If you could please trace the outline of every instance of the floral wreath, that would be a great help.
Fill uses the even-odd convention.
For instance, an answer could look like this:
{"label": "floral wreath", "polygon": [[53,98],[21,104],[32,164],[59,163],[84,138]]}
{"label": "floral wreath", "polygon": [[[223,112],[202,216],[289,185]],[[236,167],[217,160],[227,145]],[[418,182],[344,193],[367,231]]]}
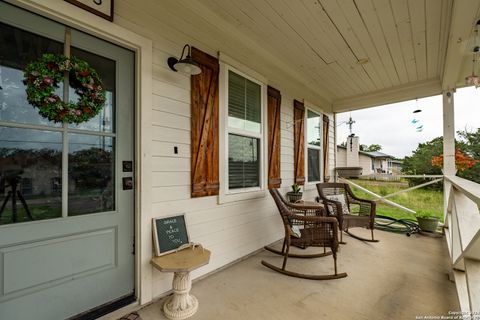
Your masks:
{"label": "floral wreath", "polygon": [[[57,122],[80,123],[85,122],[94,117],[100,112],[105,103],[105,90],[97,73],[86,61],[73,57],[69,58],[63,55],[51,54],[44,54],[41,58],[27,65],[24,71],[24,82],[26,86],[27,100],[30,104],[39,109],[39,114],[51,121]],[[59,96],[55,94],[55,90],[64,79],[65,73],[69,73],[69,83],[79,97],[78,102],[64,102]]]}

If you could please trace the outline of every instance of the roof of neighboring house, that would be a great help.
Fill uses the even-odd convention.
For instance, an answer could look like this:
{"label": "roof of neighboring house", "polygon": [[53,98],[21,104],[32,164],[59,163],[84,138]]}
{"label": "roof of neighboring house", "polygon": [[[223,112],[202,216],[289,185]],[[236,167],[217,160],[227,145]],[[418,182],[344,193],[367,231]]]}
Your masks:
{"label": "roof of neighboring house", "polygon": [[[389,158],[393,159],[396,157],[377,151],[373,152],[361,151],[360,149],[359,153],[362,154],[366,155],[372,158]],[[337,145],[337,148],[341,148],[346,149],[346,146]]]}
{"label": "roof of neighboring house", "polygon": [[371,152],[360,151],[360,152],[365,153],[369,155],[374,158],[391,158],[393,159],[394,157],[390,155],[377,151]]}

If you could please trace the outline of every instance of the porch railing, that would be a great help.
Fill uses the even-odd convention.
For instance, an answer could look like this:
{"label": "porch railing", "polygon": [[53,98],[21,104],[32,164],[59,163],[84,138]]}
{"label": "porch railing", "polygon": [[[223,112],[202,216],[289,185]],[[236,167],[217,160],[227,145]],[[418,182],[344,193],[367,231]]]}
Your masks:
{"label": "porch railing", "polygon": [[[345,182],[349,184],[353,187],[362,191],[374,197],[375,197],[374,201],[380,201],[386,204],[397,208],[415,215],[416,211],[389,200],[387,198],[395,196],[399,194],[407,192],[427,186],[431,184],[437,183],[443,180],[443,175],[388,175],[392,178],[389,180],[380,179],[380,181],[399,181],[404,178],[413,178],[430,179],[434,179],[427,182],[405,189],[386,195],[379,195],[357,184],[350,180],[342,178],[338,178],[340,182]],[[370,180],[369,178],[375,178],[375,176],[367,176],[368,178],[366,180]],[[365,176],[362,176],[362,180],[365,177]]]}
{"label": "porch railing", "polygon": [[[461,310],[467,320],[471,315],[473,320],[480,310],[480,184],[455,176],[443,176],[444,182],[444,218],[445,238],[447,242],[453,278],[455,282]],[[341,180],[377,198],[377,201],[381,201],[406,211],[415,213],[414,211],[386,199],[401,192],[407,192],[426,185],[438,182],[442,176],[402,176],[406,177],[415,177],[434,178],[432,181],[382,197],[348,180]]]}
{"label": "porch railing", "polygon": [[446,239],[453,271],[453,275],[456,285],[461,310],[473,316],[475,312],[480,312],[480,214],[479,210],[480,204],[480,184],[475,183],[455,176],[445,176],[444,192]]}

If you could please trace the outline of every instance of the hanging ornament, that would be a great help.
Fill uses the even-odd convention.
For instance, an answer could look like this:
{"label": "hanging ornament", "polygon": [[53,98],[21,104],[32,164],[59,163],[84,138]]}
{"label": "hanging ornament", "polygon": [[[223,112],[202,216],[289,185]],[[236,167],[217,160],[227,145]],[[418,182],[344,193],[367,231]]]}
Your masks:
{"label": "hanging ornament", "polygon": [[[421,124],[421,121],[414,116],[415,117],[411,120],[411,124],[415,127],[416,132],[422,132],[423,130],[423,124]],[[421,109],[418,109],[418,99],[416,99],[415,102],[415,110],[411,113],[419,115],[422,111]]]}
{"label": "hanging ornament", "polygon": [[478,53],[480,52],[480,48],[477,42],[478,34],[479,23],[478,21],[476,27],[475,25],[474,46],[472,52],[472,74],[468,76],[465,78],[467,85],[474,85],[477,89],[480,85],[480,77],[475,74],[477,59],[478,61]]}
{"label": "hanging ornament", "polygon": [[466,77],[466,81],[468,85],[474,85],[476,89],[477,88],[480,86],[480,77],[478,77],[475,73],[477,57],[477,53],[478,53],[480,49],[477,45],[477,47],[475,47],[472,56],[473,56],[472,61],[472,74]]}

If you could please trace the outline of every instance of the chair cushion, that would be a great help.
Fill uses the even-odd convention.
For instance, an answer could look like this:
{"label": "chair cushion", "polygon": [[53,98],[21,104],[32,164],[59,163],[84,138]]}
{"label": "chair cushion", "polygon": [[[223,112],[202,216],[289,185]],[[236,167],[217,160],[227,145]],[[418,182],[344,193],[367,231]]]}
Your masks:
{"label": "chair cushion", "polygon": [[298,225],[294,225],[291,227],[292,235],[293,236],[297,238],[301,238],[301,233],[300,229]]}
{"label": "chair cushion", "polygon": [[348,207],[345,200],[345,196],[342,194],[336,194],[334,195],[330,195],[326,196],[327,199],[337,201],[341,203],[342,208],[342,212],[345,216],[346,215],[350,214]]}

